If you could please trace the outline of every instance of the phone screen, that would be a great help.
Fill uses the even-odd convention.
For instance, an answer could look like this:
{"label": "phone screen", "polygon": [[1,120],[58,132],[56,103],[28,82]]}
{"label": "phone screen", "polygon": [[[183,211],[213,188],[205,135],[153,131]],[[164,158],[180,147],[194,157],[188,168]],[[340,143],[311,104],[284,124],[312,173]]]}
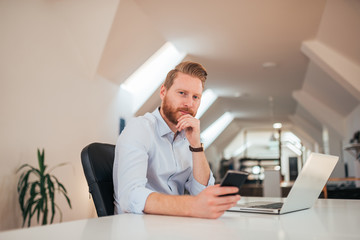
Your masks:
{"label": "phone screen", "polygon": [[[248,176],[248,173],[246,172],[230,170],[228,170],[221,183],[220,186],[234,186],[239,188],[243,185],[246,180]],[[238,193],[224,195],[222,196],[234,195],[239,194],[239,191]]]}

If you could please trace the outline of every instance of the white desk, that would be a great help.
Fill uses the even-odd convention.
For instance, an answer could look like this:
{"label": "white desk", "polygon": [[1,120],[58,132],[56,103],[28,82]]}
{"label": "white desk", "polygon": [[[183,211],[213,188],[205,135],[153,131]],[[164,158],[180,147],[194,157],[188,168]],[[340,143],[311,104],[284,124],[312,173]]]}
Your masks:
{"label": "white desk", "polygon": [[[360,200],[347,200],[319,199],[312,209],[285,214],[280,216],[260,214],[227,212],[217,220],[212,220],[193,218],[146,215],[123,214],[115,216],[75,221],[41,227],[9,231],[0,233],[0,240],[19,239],[82,239],[86,240],[115,239],[164,239],[168,240],[183,239],[219,239],[223,240],[232,239],[302,239],[315,239],[326,240],[339,239],[343,240],[352,239],[360,239]],[[258,198],[243,197],[241,201],[258,200]]]}

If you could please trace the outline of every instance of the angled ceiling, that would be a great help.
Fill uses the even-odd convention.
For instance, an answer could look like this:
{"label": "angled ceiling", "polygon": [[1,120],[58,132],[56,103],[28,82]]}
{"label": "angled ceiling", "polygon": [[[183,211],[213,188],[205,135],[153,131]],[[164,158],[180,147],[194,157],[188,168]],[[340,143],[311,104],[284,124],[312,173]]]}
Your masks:
{"label": "angled ceiling", "polygon": [[[249,110],[248,118],[260,118],[269,117],[268,110],[268,97],[272,96],[275,104],[274,108],[278,111],[275,115],[283,118],[295,112],[295,101],[291,95],[292,90],[301,88],[309,60],[300,51],[302,41],[315,38],[317,33],[326,1],[289,2],[285,1],[205,1],[182,1],[180,5],[170,1],[157,1],[135,1],[138,5],[152,21],[158,30],[167,40],[172,42],[179,50],[187,52],[192,60],[200,62],[207,68],[209,75],[206,87],[212,89],[220,96],[225,98],[223,102],[224,108],[231,111],[236,115],[242,115]],[[266,62],[274,62],[278,65],[273,68],[265,68],[261,65]],[[248,106],[246,111],[244,105]]]}
{"label": "angled ceiling", "polygon": [[[206,87],[212,89],[219,97],[213,105],[202,117],[202,130],[227,111],[234,114],[236,127],[231,125],[233,129],[241,129],[256,123],[262,127],[266,126],[271,127],[273,121],[281,121],[288,127],[303,122],[310,129],[316,129],[316,134],[309,140],[317,140],[323,124],[329,124],[312,113],[313,108],[302,98],[308,94],[338,118],[340,122],[355,108],[359,105],[360,97],[360,71],[360,29],[357,25],[360,21],[360,1],[314,0],[310,1],[262,0],[230,0],[226,1],[186,0],[180,2],[163,0],[144,1],[140,0],[121,0],[119,5],[110,34],[99,65],[98,73],[120,85],[139,66],[167,41],[172,42],[178,50],[188,53],[186,59],[199,62],[205,66],[209,75]],[[316,44],[326,47],[339,62],[346,62],[341,69],[336,69],[336,62],[327,62],[326,57],[313,48]],[[159,103],[158,93],[154,93],[147,103],[138,111],[137,116],[151,110]],[[306,136],[312,133],[303,129]],[[337,122],[328,123],[335,126]],[[222,136],[225,140],[230,137]]]}

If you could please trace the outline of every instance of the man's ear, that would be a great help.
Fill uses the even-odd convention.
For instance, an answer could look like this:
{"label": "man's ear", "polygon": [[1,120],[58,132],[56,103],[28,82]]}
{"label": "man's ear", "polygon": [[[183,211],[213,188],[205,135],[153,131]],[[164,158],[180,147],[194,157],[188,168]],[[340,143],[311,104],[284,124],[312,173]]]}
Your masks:
{"label": "man's ear", "polygon": [[162,85],[160,91],[160,96],[161,100],[163,100],[166,94],[166,90],[167,91],[164,85]]}

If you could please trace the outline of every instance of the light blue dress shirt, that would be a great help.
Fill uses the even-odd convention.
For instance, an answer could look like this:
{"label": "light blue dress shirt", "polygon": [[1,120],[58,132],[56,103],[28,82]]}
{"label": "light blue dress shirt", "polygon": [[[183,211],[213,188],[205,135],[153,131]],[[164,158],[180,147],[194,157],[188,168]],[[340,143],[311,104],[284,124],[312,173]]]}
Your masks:
{"label": "light blue dress shirt", "polygon": [[[146,200],[150,193],[156,192],[173,195],[184,195],[185,189],[192,195],[196,195],[207,187],[194,180],[192,166],[192,154],[189,150],[189,143],[185,136],[185,131],[179,132],[174,140],[174,134],[159,113],[157,108],[153,113],[148,113],[143,116],[131,119],[117,140],[113,170],[115,209],[116,214],[125,212],[138,213],[143,213]],[[214,185],[215,180],[211,172],[208,185]]]}

